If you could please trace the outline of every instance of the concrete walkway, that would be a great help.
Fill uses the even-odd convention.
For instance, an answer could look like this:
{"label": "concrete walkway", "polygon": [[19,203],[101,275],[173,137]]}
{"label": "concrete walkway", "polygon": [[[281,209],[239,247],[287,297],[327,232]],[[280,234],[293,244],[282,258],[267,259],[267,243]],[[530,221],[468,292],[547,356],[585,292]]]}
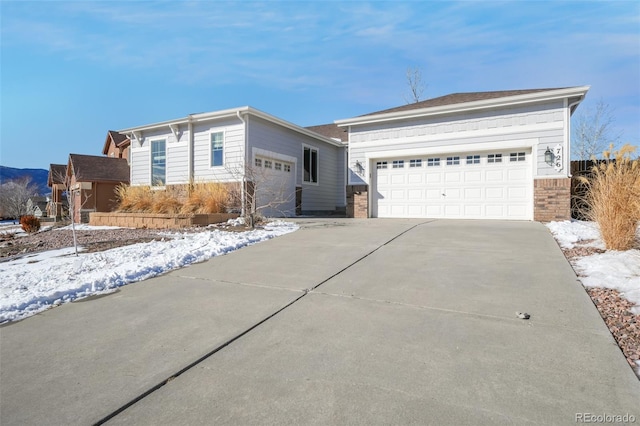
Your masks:
{"label": "concrete walkway", "polygon": [[[541,224],[523,222],[384,220],[305,220],[300,231],[124,288],[115,294],[62,306],[0,329],[0,425],[55,424],[254,424],[571,424],[579,413],[639,416],[640,381],[636,378],[549,232]],[[528,322],[516,318],[515,311],[526,311],[533,316]]]}

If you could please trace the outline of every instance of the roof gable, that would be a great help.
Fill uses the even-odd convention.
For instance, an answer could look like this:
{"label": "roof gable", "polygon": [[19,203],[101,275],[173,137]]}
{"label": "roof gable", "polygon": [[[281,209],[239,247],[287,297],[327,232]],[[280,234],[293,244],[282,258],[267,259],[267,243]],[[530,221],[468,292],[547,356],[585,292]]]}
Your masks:
{"label": "roof gable", "polygon": [[111,142],[117,147],[127,147],[130,143],[130,139],[125,135],[115,131],[109,130],[108,132],[102,152],[105,155],[107,155]]}
{"label": "roof gable", "polygon": [[69,154],[69,172],[76,175],[76,181],[93,182],[107,181],[110,182],[129,182],[130,171],[128,163],[126,159],[120,158],[74,154]]}
{"label": "roof gable", "polygon": [[55,184],[64,184],[64,180],[66,175],[66,170],[67,166],[63,164],[50,164],[47,183],[48,187],[52,187],[54,183]]}
{"label": "roof gable", "polygon": [[328,124],[309,126],[305,128],[314,132],[329,138],[337,139],[343,142],[348,142],[348,135],[345,129],[339,127],[333,123]]}

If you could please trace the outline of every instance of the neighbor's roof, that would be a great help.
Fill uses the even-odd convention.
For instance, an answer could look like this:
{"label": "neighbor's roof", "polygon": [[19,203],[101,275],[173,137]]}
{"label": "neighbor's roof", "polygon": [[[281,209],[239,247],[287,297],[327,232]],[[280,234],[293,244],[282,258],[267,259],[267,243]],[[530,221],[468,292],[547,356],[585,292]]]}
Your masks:
{"label": "neighbor's roof", "polygon": [[73,172],[76,176],[76,181],[95,182],[105,181],[114,182],[124,182],[128,183],[130,179],[130,171],[127,159],[97,156],[74,154],[69,154],[69,164]]}
{"label": "neighbor's roof", "polygon": [[55,184],[63,184],[66,174],[66,165],[62,164],[50,164],[49,172],[48,177],[48,181],[47,183],[48,187],[52,187],[54,183]]}
{"label": "neighbor's roof", "polygon": [[130,145],[130,139],[125,135],[113,130],[109,130],[108,132],[102,152],[106,155],[109,149],[110,142],[113,142],[116,147],[125,146]]}
{"label": "neighbor's roof", "polygon": [[309,126],[305,128],[308,129],[319,134],[329,138],[336,139],[344,142],[348,142],[348,134],[345,129],[339,127],[333,123],[328,124]]}
{"label": "neighbor's roof", "polygon": [[573,103],[572,110],[583,100],[591,86],[576,86],[578,87],[532,89],[460,93],[456,93],[405,105],[374,112],[348,119],[336,120],[335,123],[339,126],[354,125],[405,119],[409,118],[447,114],[481,109],[502,107],[530,103],[562,99],[568,99]]}

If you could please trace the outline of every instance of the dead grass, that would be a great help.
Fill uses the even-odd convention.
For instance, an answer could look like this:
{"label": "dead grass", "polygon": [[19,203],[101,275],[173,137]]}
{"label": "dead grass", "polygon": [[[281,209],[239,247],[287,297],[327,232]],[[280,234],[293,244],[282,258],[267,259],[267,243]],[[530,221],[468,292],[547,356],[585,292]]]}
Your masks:
{"label": "dead grass", "polygon": [[218,213],[224,213],[228,204],[229,196],[228,190],[223,184],[210,182],[190,183],[186,201],[182,201],[176,192],[164,190],[154,190],[148,186],[127,186],[121,185],[116,188],[116,194],[119,204],[117,211],[121,212],[144,213],[162,213],[166,214],[189,213],[201,214]]}
{"label": "dead grass", "polygon": [[223,184],[212,182],[197,182],[190,185],[188,197],[181,210],[182,213],[210,214],[211,213],[221,213],[225,212],[229,199],[229,193],[227,187]]}
{"label": "dead grass", "polygon": [[579,178],[587,187],[586,204],[588,209],[584,214],[589,219],[598,223],[602,237],[607,249],[614,250],[628,250],[637,245],[636,232],[640,218],[640,160],[631,158],[636,148],[626,144],[620,150],[613,152],[611,148],[603,153],[603,161],[593,167],[591,176]]}

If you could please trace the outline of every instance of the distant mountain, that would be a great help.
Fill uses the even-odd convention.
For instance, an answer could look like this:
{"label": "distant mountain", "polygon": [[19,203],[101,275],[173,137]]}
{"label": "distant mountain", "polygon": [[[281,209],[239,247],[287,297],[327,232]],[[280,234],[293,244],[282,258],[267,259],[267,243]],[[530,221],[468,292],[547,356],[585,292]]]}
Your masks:
{"label": "distant mountain", "polygon": [[50,194],[51,189],[47,187],[48,175],[48,170],[42,169],[21,169],[2,166],[0,164],[0,183],[3,183],[7,181],[22,178],[26,176],[31,177],[33,183],[37,184],[39,195],[46,195]]}

